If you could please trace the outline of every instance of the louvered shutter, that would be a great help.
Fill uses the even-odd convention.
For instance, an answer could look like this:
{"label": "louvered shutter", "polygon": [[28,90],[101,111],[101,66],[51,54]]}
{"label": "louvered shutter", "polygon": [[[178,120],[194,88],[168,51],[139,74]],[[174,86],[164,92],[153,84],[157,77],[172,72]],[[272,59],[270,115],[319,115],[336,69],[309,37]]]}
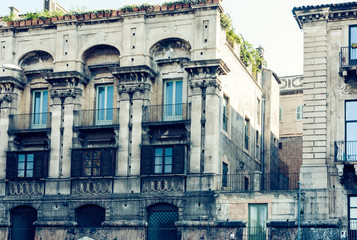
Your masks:
{"label": "louvered shutter", "polygon": [[9,152],[7,153],[6,170],[6,178],[12,180],[17,178],[17,158],[18,154],[17,153]]}
{"label": "louvered shutter", "polygon": [[115,154],[115,149],[103,149],[101,152],[101,175],[104,176],[113,176],[115,167],[114,168]]}
{"label": "louvered shutter", "polygon": [[83,157],[83,152],[84,151],[75,149],[73,150],[72,151],[71,168],[71,177],[80,177],[82,172],[82,170],[81,172],[83,165],[82,167]]}
{"label": "louvered shutter", "polygon": [[34,162],[33,177],[36,179],[43,178],[44,176],[44,152],[34,152]]}
{"label": "louvered shutter", "polygon": [[185,146],[183,145],[178,145],[173,147],[173,173],[178,174],[183,174],[185,169],[184,165],[185,161]]}
{"label": "louvered shutter", "polygon": [[142,147],[141,150],[141,174],[144,175],[149,175],[153,173],[154,157],[154,151],[153,147]]}

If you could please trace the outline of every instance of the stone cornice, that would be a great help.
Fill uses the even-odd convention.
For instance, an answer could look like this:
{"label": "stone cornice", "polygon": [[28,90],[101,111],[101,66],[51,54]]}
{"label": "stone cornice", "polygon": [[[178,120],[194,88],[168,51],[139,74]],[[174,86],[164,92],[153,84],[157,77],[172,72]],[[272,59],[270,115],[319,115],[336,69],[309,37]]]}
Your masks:
{"label": "stone cornice", "polygon": [[22,79],[15,78],[10,76],[5,76],[7,77],[0,77],[0,93],[2,93],[5,89],[5,91],[9,91],[12,92],[14,88],[15,87],[20,89],[24,89],[24,88],[26,84]]}
{"label": "stone cornice", "polygon": [[142,66],[136,66],[118,67],[111,73],[119,79],[119,84],[131,82],[134,83],[146,82],[149,78],[153,81],[156,75],[155,73],[149,66],[145,65],[140,65]]}
{"label": "stone cornice", "polygon": [[206,75],[225,75],[230,72],[230,70],[226,64],[220,59],[213,59],[209,60],[204,60],[192,61],[188,62],[185,66],[185,70],[189,72],[191,76],[198,75],[202,73]]}
{"label": "stone cornice", "polygon": [[62,86],[60,87],[71,85],[76,85],[79,83],[87,84],[89,80],[86,76],[76,71],[68,71],[64,72],[54,72],[48,73],[44,75],[45,80],[52,84],[53,87]]}

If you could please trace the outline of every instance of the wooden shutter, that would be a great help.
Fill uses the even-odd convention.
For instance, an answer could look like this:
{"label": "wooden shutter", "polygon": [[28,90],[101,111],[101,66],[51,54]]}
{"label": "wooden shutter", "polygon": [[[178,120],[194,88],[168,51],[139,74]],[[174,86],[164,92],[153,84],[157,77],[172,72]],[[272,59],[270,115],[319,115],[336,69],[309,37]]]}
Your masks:
{"label": "wooden shutter", "polygon": [[83,165],[82,167],[83,157],[83,152],[84,151],[75,149],[73,150],[72,151],[71,168],[71,177],[80,177],[82,172],[82,170],[81,172]]}
{"label": "wooden shutter", "polygon": [[101,154],[101,175],[104,176],[112,176],[114,175],[115,163],[114,165],[115,159],[115,149],[102,149]]}
{"label": "wooden shutter", "polygon": [[33,177],[36,179],[43,178],[44,176],[44,152],[34,152],[34,162]]}
{"label": "wooden shutter", "polygon": [[173,147],[173,173],[178,174],[183,174],[185,169],[184,165],[185,163],[185,146],[183,145],[178,145]]}
{"label": "wooden shutter", "polygon": [[142,176],[143,175],[149,175],[153,173],[154,161],[154,151],[153,147],[147,147],[147,146],[141,148],[141,168],[140,168]]}
{"label": "wooden shutter", "polygon": [[7,153],[6,170],[6,178],[12,180],[13,180],[17,178],[17,159],[18,155],[17,153],[9,152]]}

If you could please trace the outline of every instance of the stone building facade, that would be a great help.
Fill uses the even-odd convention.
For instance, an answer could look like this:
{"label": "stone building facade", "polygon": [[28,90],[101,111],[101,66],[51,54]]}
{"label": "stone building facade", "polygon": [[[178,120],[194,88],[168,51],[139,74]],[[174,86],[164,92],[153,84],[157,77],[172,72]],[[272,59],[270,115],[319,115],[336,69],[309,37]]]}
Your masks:
{"label": "stone building facade", "polygon": [[330,4],[317,6],[297,7],[292,10],[299,26],[304,32],[303,120],[303,152],[301,172],[301,184],[303,195],[303,201],[301,213],[303,232],[307,234],[313,232],[317,235],[317,239],[356,239],[356,215],[355,211],[356,193],[356,162],[355,143],[357,131],[355,127],[357,107],[356,100],[356,50],[357,34],[356,27],[357,21],[355,17],[357,9],[357,5],[354,1],[350,3]]}
{"label": "stone building facade", "polygon": [[225,30],[221,27],[220,16],[223,10],[218,0],[196,5],[157,6],[150,10],[123,12],[113,11],[52,19],[48,21],[1,27],[0,74],[0,239],[14,239],[25,235],[32,239],[203,239],[234,239],[265,238],[268,232],[265,223],[296,218],[296,201],[293,197],[296,191],[279,191],[290,189],[289,178],[280,174],[278,161],[279,111],[279,79],[271,70],[263,69],[255,77],[240,59],[239,49],[227,43]]}

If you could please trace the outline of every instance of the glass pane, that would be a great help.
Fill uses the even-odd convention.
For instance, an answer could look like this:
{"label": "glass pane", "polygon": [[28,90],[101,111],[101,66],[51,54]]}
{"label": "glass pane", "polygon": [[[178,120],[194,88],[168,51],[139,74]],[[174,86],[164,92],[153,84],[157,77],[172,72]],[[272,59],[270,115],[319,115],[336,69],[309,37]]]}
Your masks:
{"label": "glass pane", "polygon": [[347,101],[346,104],[346,121],[355,120],[357,120],[357,101]]}
{"label": "glass pane", "polygon": [[[350,41],[351,47],[352,45],[357,43],[357,27],[351,27],[350,30]],[[351,57],[350,55],[351,60],[357,59],[357,49],[355,48],[351,48]]]}
{"label": "glass pane", "polygon": [[105,109],[105,88],[103,87],[98,87],[98,97],[97,108],[99,109],[97,118],[99,119],[97,120],[104,120],[104,113],[103,109]]}
{"label": "glass pane", "polygon": [[25,160],[25,155],[23,154],[19,154],[18,157],[18,162],[24,162]]}
{"label": "glass pane", "polygon": [[92,159],[92,152],[90,151],[84,153],[84,157],[85,161],[87,159]]}
{"label": "glass pane", "polygon": [[25,169],[29,170],[33,170],[33,166],[34,166],[33,162],[27,162],[27,168]]}
{"label": "glass pane", "polygon": [[172,165],[165,165],[164,170],[165,173],[172,173]]}
{"label": "glass pane", "polygon": [[351,220],[350,223],[350,230],[357,230],[357,220]]}
{"label": "glass pane", "polygon": [[165,165],[170,164],[172,164],[172,157],[165,157]]}
{"label": "glass pane", "polygon": [[23,162],[19,162],[18,165],[18,170],[24,170],[25,168],[25,163]]}
{"label": "glass pane", "polygon": [[166,95],[165,104],[173,104],[173,82],[169,81],[171,82],[166,82],[166,93],[165,91]]}
{"label": "glass pane", "polygon": [[33,162],[34,160],[34,154],[28,154],[27,157],[27,162]]}
{"label": "glass pane", "polygon": [[100,167],[100,160],[94,160],[93,163],[93,167]]}
{"label": "glass pane", "polygon": [[34,113],[33,111],[34,116],[33,121],[34,124],[39,124],[40,122],[40,117],[39,113],[41,112],[41,92],[34,92],[34,96],[33,109]]}
{"label": "glass pane", "polygon": [[84,168],[84,175],[87,176],[91,176],[91,168]]}
{"label": "glass pane", "polygon": [[258,207],[253,205],[248,206],[250,207],[250,217],[249,215],[250,219],[249,217],[250,222],[250,226],[255,226],[257,225],[258,217]]}
{"label": "glass pane", "polygon": [[357,208],[354,208],[350,209],[350,218],[352,218],[357,219]]}
{"label": "glass pane", "polygon": [[175,104],[181,104],[182,102],[182,81],[175,81],[176,85],[175,88],[176,86],[175,91]]}
{"label": "glass pane", "polygon": [[159,166],[155,166],[155,173],[162,173],[162,166],[161,165]]}
{"label": "glass pane", "polygon": [[100,168],[93,168],[93,172],[92,176],[99,176],[100,174]]}
{"label": "glass pane", "polygon": [[48,91],[43,91],[42,94],[43,92],[42,101],[42,106],[41,113],[42,111],[41,118],[41,122],[42,124],[46,124],[47,122],[47,116],[46,112],[47,113],[48,97]]}
{"label": "glass pane", "polygon": [[165,156],[172,156],[172,148],[165,148]]}
{"label": "glass pane", "polygon": [[163,149],[161,148],[156,148],[155,151],[155,156],[163,156]]}
{"label": "glass pane", "polygon": [[33,170],[27,170],[26,175],[26,177],[33,177]]}
{"label": "glass pane", "polygon": [[113,108],[113,86],[107,86],[107,104],[106,108]]}
{"label": "glass pane", "polygon": [[350,197],[350,207],[357,207],[357,197]]}
{"label": "glass pane", "polygon": [[25,171],[23,170],[18,170],[18,177],[24,177]]}
{"label": "glass pane", "polygon": [[88,160],[88,159],[84,161],[84,167],[91,167],[91,160]]}
{"label": "glass pane", "polygon": [[348,122],[346,125],[346,140],[349,141],[357,141],[357,122]]}
{"label": "glass pane", "polygon": [[162,157],[155,157],[155,165],[162,165]]}
{"label": "glass pane", "polygon": [[101,153],[100,151],[94,151],[93,154],[93,159],[100,159]]}

